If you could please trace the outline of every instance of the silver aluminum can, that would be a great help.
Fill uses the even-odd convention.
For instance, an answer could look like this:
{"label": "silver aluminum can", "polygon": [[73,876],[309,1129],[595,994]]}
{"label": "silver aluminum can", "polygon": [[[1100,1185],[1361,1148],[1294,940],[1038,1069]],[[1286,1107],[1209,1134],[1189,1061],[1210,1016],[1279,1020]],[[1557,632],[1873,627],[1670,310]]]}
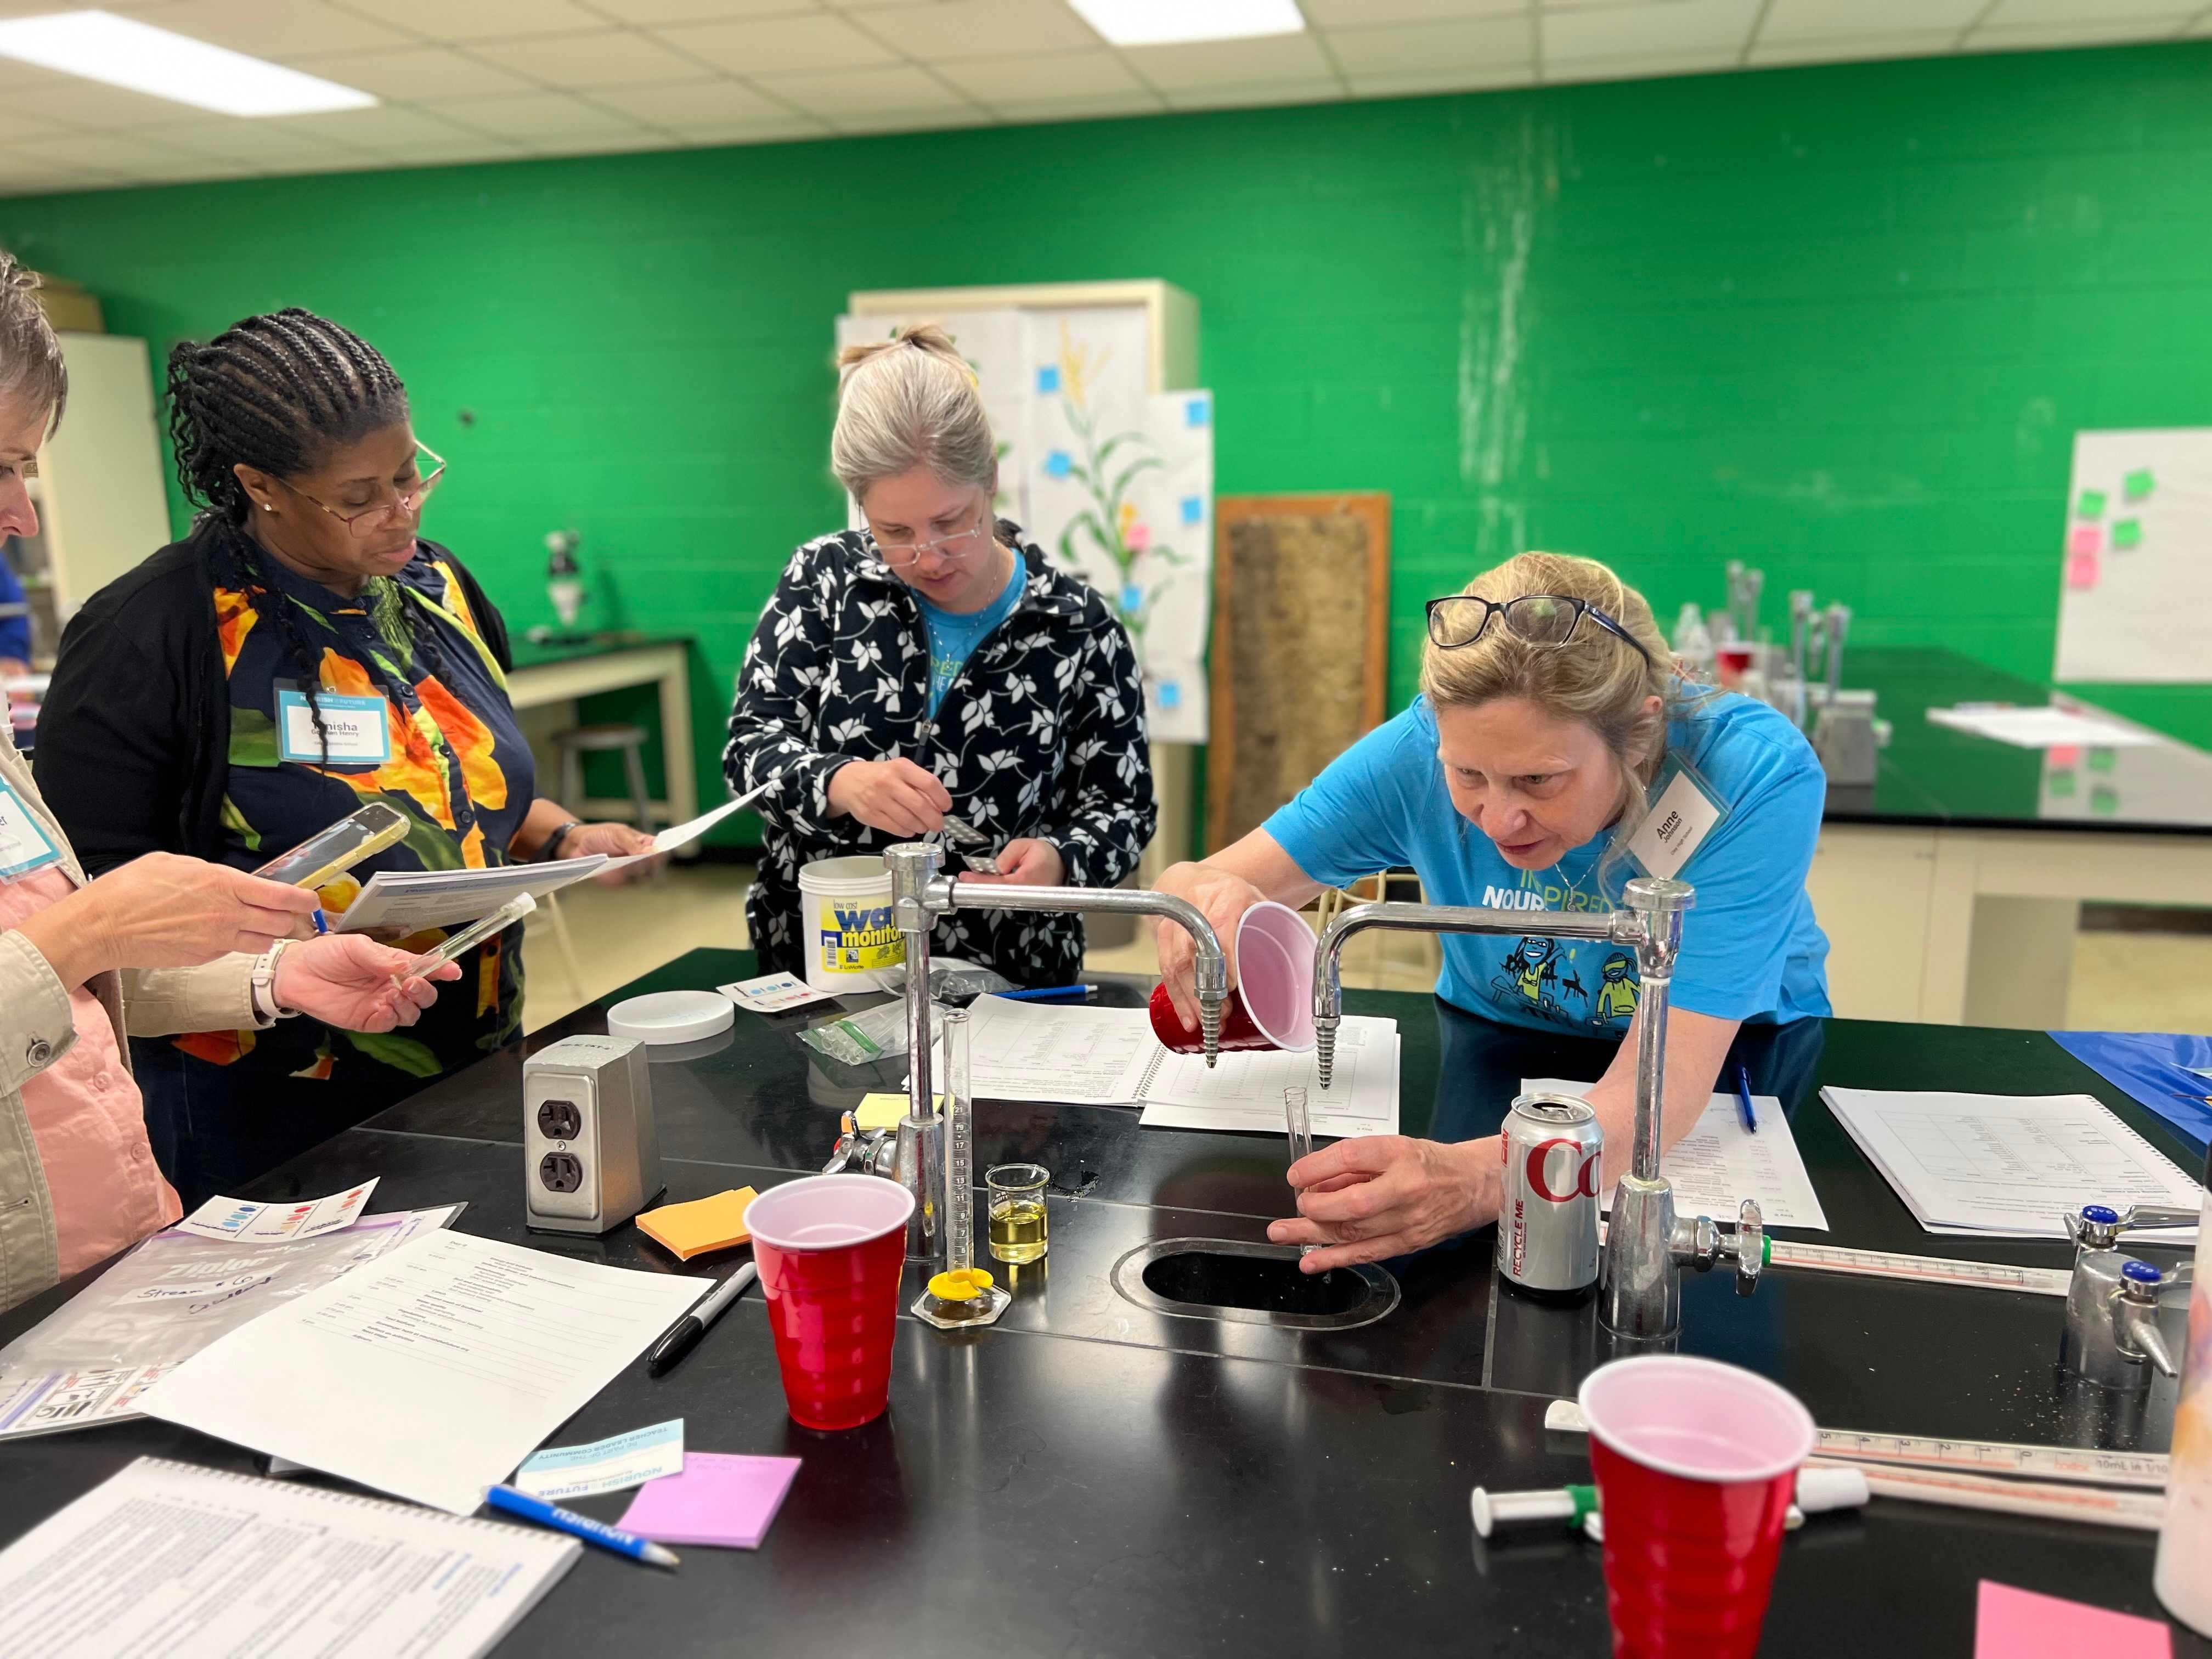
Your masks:
{"label": "silver aluminum can", "polygon": [[1562,1093],[1533,1092],[1516,1097],[1504,1122],[1500,1139],[1504,1167],[1497,1249],[1497,1270],[1510,1285],[1537,1294],[1571,1298],[1586,1291],[1596,1282],[1599,1268],[1599,1192],[1603,1137],[1593,1108],[1582,1097]]}

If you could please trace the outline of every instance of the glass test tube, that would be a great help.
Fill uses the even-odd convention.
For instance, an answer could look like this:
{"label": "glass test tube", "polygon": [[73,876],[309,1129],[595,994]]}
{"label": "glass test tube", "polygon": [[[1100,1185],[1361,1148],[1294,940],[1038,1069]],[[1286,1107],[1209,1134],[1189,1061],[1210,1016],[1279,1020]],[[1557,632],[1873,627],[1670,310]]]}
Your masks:
{"label": "glass test tube", "polygon": [[[1310,1154],[1313,1149],[1307,1088],[1294,1085],[1284,1088],[1284,1103],[1291,1160],[1293,1164]],[[1304,1255],[1321,1247],[1316,1245],[1300,1246],[1300,1255]]]}

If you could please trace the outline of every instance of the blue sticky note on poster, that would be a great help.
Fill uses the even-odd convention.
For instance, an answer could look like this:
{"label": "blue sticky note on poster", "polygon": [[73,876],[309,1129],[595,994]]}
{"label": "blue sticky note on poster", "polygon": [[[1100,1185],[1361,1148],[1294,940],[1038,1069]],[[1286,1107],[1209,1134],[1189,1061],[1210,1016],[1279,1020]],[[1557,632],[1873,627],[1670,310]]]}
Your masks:
{"label": "blue sticky note on poster", "polygon": [[1188,526],[1196,526],[1201,522],[1203,515],[1203,499],[1194,495],[1182,498],[1180,504],[1182,522]]}
{"label": "blue sticky note on poster", "polygon": [[1201,398],[1194,398],[1186,401],[1186,422],[1191,428],[1203,428],[1210,423],[1210,400]]}
{"label": "blue sticky note on poster", "polygon": [[1181,702],[1181,690],[1179,683],[1172,680],[1160,682],[1157,689],[1158,702],[1162,708],[1170,710],[1177,708]]}
{"label": "blue sticky note on poster", "polygon": [[1050,393],[1059,392],[1060,385],[1060,373],[1057,365],[1046,365],[1039,368],[1037,371],[1037,389],[1040,393]]}
{"label": "blue sticky note on poster", "polygon": [[1141,606],[1143,597],[1141,590],[1136,583],[1126,583],[1121,593],[1121,605],[1125,611],[1134,611]]}
{"label": "blue sticky note on poster", "polygon": [[1073,466],[1072,456],[1066,451],[1054,449],[1048,453],[1044,463],[1044,470],[1048,476],[1056,478],[1066,478],[1070,475]]}

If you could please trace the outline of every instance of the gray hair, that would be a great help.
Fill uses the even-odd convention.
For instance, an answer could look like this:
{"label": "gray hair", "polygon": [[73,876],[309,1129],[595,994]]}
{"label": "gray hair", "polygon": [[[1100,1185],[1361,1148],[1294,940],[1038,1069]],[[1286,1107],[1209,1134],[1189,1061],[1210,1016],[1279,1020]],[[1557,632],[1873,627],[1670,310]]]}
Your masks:
{"label": "gray hair", "polygon": [[44,413],[48,432],[58,425],[68,398],[68,374],[59,341],[36,296],[41,278],[4,251],[0,251],[0,404],[15,404],[33,414]]}
{"label": "gray hair", "polygon": [[857,501],[874,484],[924,465],[949,485],[973,487],[994,495],[997,483],[997,448],[974,374],[941,325],[924,324],[903,329],[885,343],[846,348],[839,353],[840,401],[831,444],[831,466],[839,480]]}

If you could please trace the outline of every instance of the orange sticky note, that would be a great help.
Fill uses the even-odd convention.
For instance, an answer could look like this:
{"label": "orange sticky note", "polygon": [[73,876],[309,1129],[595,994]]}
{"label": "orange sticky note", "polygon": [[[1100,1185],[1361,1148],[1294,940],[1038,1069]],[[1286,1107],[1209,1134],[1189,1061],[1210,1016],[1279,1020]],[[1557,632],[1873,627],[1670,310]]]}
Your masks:
{"label": "orange sticky note", "polygon": [[635,1219],[638,1228],[682,1260],[733,1247],[750,1240],[744,1216],[757,1192],[750,1186],[697,1200],[665,1206],[641,1213]]}

